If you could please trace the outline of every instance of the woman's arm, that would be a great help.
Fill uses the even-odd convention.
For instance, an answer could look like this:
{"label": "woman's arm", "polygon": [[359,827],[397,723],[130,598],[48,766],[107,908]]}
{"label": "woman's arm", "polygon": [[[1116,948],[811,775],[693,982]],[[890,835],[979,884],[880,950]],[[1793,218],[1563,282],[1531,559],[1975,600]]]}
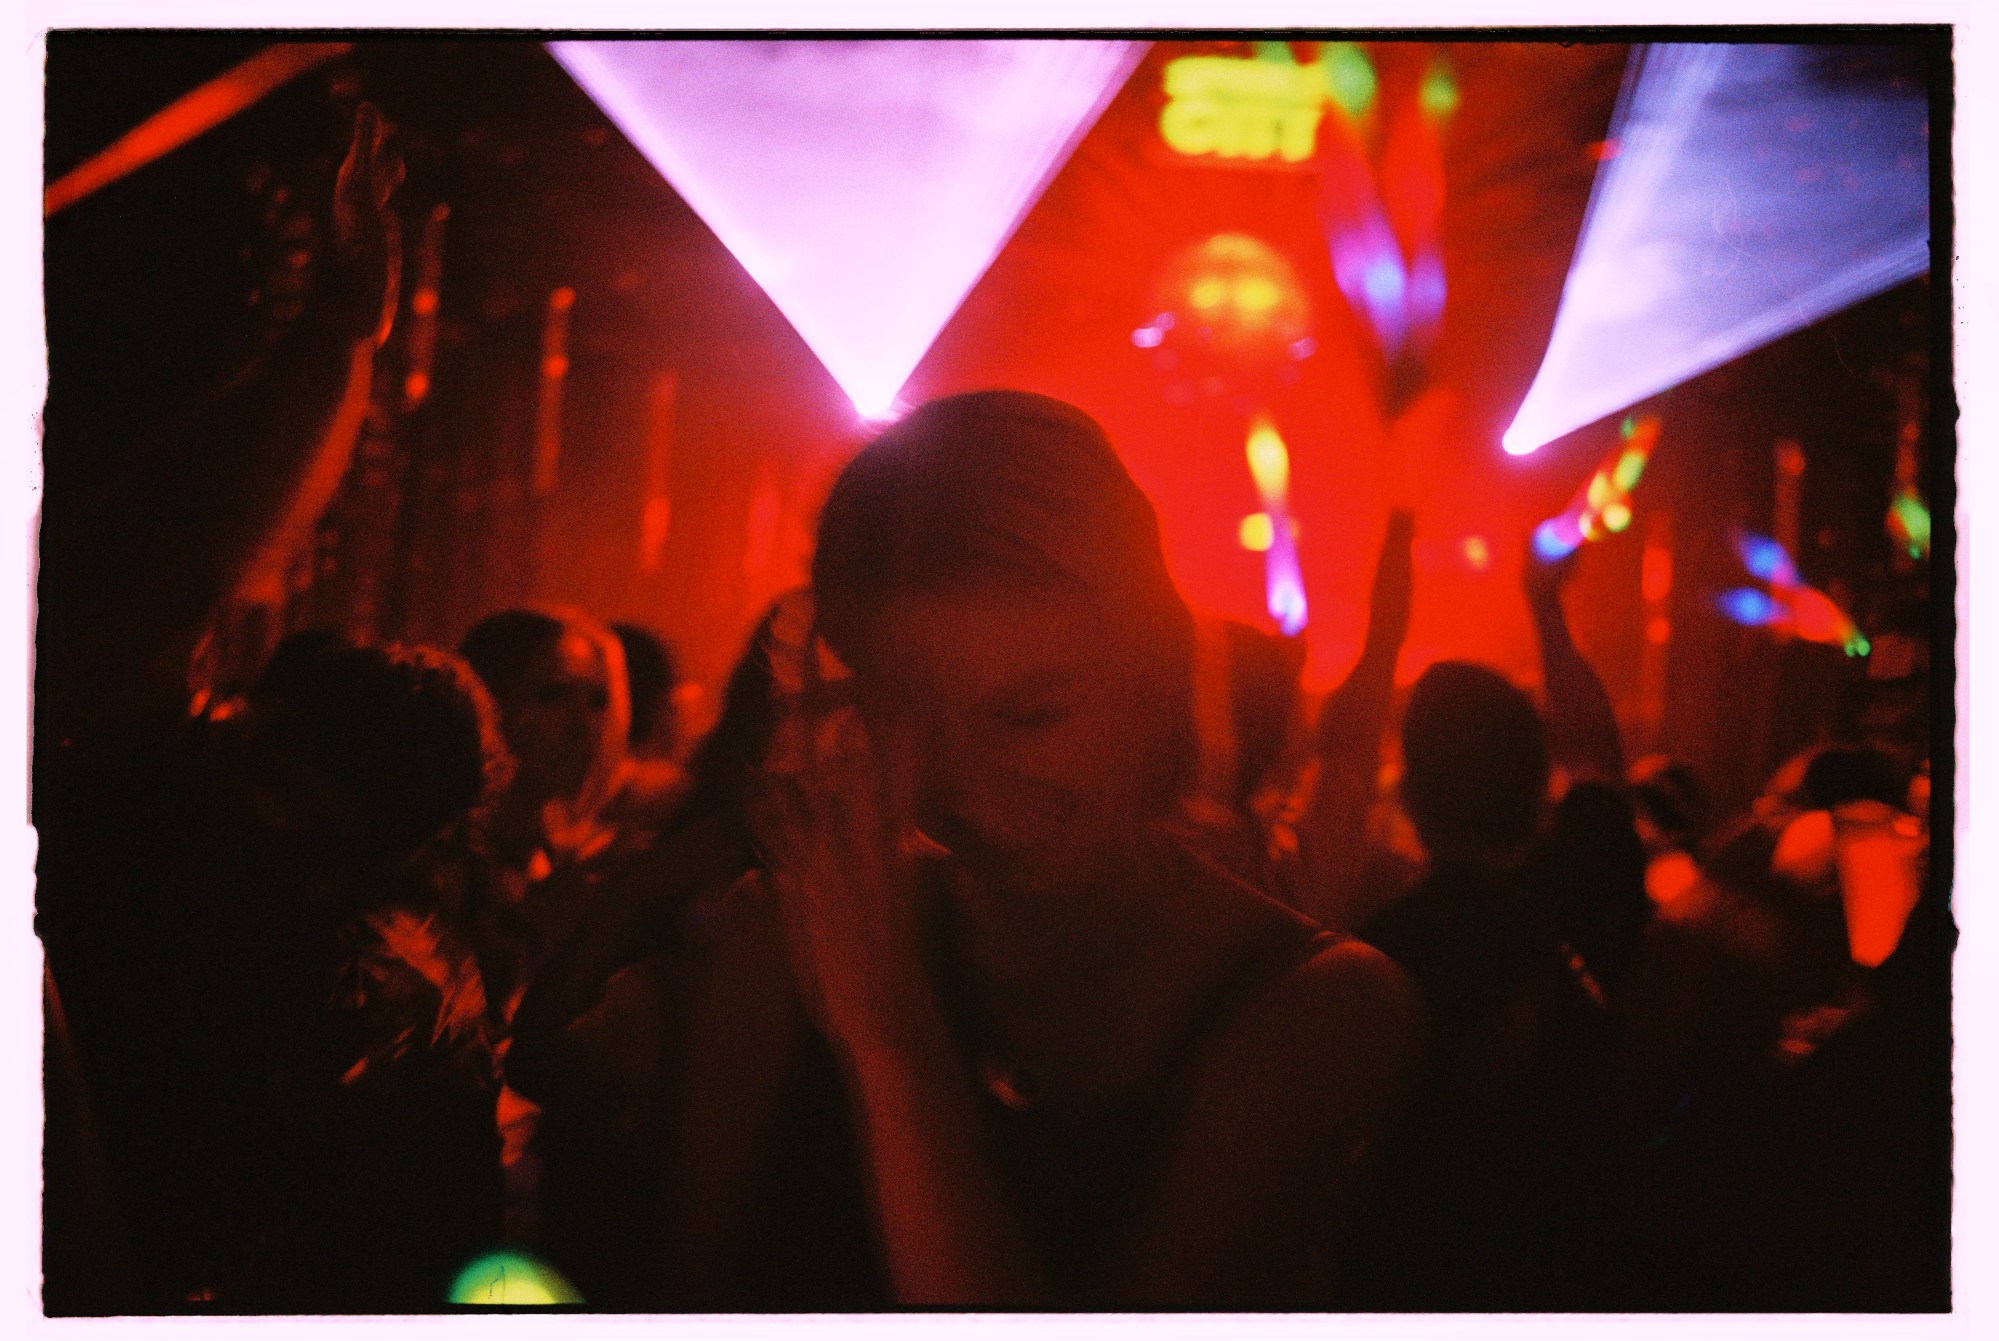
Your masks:
{"label": "woman's arm", "polygon": [[975,1092],[924,968],[913,847],[913,755],[907,741],[892,740],[879,752],[844,710],[814,719],[795,719],[784,728],[811,766],[792,776],[777,776],[760,823],[777,866],[773,879],[796,982],[839,1059],[859,1140],[862,1165],[894,1298],[905,1305],[1028,1306],[1055,1302],[1046,1275],[1011,1197],[993,1169],[979,1130]]}
{"label": "woman's arm", "polygon": [[200,629],[222,600],[282,581],[288,563],[323,512],[346,472],[369,403],[373,358],[395,309],[400,251],[395,218],[387,204],[404,171],[377,113],[364,104],[334,192],[334,250],[328,282],[280,341],[134,450],[131,465],[97,495],[49,508],[43,532],[44,570],[50,585],[40,617],[41,687],[60,730],[97,724],[115,730],[121,712],[150,710],[151,703],[127,704],[136,680],[178,692]]}
{"label": "woman's arm", "polygon": [[911,1305],[1053,1307],[1057,1299],[1012,1197],[996,1175],[979,1129],[974,1090],[959,1054],[940,1018],[933,1013],[893,1039],[850,1040],[841,1048],[872,1200],[896,1300]]}
{"label": "woman's arm", "polygon": [[1319,714],[1316,748],[1319,772],[1300,831],[1307,892],[1305,911],[1326,925],[1340,927],[1348,920],[1345,914],[1366,864],[1365,832],[1368,813],[1376,796],[1381,741],[1393,701],[1395,669],[1408,627],[1413,597],[1413,513],[1401,509],[1390,514],[1374,577],[1366,637],[1361,657],[1345,681],[1326,700]]}

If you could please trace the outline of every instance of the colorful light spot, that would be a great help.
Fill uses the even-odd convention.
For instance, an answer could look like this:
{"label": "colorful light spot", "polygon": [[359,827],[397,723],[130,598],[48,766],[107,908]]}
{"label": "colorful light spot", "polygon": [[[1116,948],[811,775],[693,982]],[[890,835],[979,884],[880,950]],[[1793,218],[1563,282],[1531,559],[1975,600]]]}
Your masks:
{"label": "colorful light spot", "polygon": [[1735,538],[1735,548],[1744,567],[1751,575],[1776,587],[1787,588],[1798,585],[1799,579],[1794,564],[1782,545],[1767,537],[1751,533],[1739,533]]}
{"label": "colorful light spot", "polygon": [[465,1268],[453,1283],[447,1302],[462,1305],[502,1307],[572,1305],[584,1303],[580,1294],[558,1271],[524,1253],[504,1251],[486,1255]]}
{"label": "colorful light spot", "polygon": [[1239,542],[1244,549],[1260,553],[1269,550],[1274,540],[1274,528],[1270,517],[1267,513],[1259,512],[1244,517],[1239,525],[1238,534]]}
{"label": "colorful light spot", "polygon": [[1931,543],[1931,514],[1919,496],[1911,489],[1904,488],[1896,497],[1891,505],[1888,516],[1888,529],[1891,536],[1903,545],[1911,558],[1920,559],[1929,554]]}
{"label": "colorful light spot", "polygon": [[1726,617],[1739,624],[1750,627],[1757,627],[1772,623],[1780,615],[1776,603],[1767,593],[1751,588],[1734,588],[1715,597],[1715,605]]}
{"label": "colorful light spot", "polygon": [[1440,65],[1432,68],[1423,81],[1419,95],[1419,100],[1424,112],[1434,118],[1440,119],[1448,116],[1457,109],[1460,101],[1460,94],[1454,78],[1448,69]]}
{"label": "colorful light spot", "polygon": [[1545,562],[1553,562],[1565,557],[1579,547],[1584,537],[1575,519],[1564,516],[1543,521],[1536,529],[1533,536],[1532,547],[1536,556]]}
{"label": "colorful light spot", "polygon": [[1358,45],[1347,42],[1328,43],[1322,50],[1321,64],[1332,98],[1348,116],[1356,118],[1363,116],[1373,104],[1378,86],[1378,80],[1373,66],[1366,54]]}

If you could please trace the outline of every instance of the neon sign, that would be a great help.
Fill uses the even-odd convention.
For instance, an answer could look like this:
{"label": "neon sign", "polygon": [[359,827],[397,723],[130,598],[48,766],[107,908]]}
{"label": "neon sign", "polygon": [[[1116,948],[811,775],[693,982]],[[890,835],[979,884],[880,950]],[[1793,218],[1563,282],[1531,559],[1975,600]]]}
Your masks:
{"label": "neon sign", "polygon": [[1331,90],[1322,66],[1253,58],[1199,55],[1176,58],[1164,67],[1164,89],[1168,99],[1158,119],[1160,132],[1167,145],[1183,155],[1303,163],[1314,156],[1318,128]]}

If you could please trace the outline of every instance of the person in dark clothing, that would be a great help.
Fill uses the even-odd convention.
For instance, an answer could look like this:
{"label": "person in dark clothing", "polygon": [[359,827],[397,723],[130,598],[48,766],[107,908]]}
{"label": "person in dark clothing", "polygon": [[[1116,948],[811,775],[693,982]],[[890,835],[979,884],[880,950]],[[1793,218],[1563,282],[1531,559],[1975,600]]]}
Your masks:
{"label": "person in dark clothing", "polygon": [[490,704],[465,666],[442,652],[326,647],[289,671],[282,693],[263,693],[198,755],[126,779],[116,840],[91,854],[79,829],[61,832],[61,859],[43,867],[44,935],[98,1117],[136,1277],[122,1304],[142,1313],[197,1306],[256,1312],[389,1312],[440,1308],[451,1274],[498,1235],[497,1075],[482,986],[472,955],[426,891],[412,858],[429,839],[486,798],[505,768]]}
{"label": "person in dark clothing", "polygon": [[[1494,1310],[1587,1308],[1603,1297],[1602,1223],[1611,1197],[1593,1081],[1609,1036],[1609,1007],[1651,911],[1643,886],[1644,852],[1622,784],[1622,751],[1606,694],[1569,637],[1558,594],[1568,565],[1544,565],[1529,554],[1526,587],[1540,642],[1549,705],[1547,723],[1527,696],[1494,671],[1458,661],[1434,665],[1417,681],[1404,716],[1402,801],[1430,859],[1424,875],[1407,894],[1371,919],[1361,934],[1411,973],[1427,1008],[1434,1051],[1432,1070],[1385,1165],[1365,1239],[1371,1253],[1355,1289],[1357,1306],[1387,1309]],[[1558,760],[1571,782],[1558,804],[1548,805],[1550,775]]]}
{"label": "person in dark clothing", "polygon": [[614,876],[611,889],[527,990],[514,1017],[505,1068],[509,1085],[544,1110],[543,1246],[599,1312],[644,1308],[658,1268],[662,1118],[679,1089],[689,1020],[723,896],[756,859],[748,812],[756,772],[775,726],[779,700],[772,679],[773,631],[780,622],[808,619],[796,594],[780,600],[760,622],[725,688],[720,719],[694,752],[689,791],[651,849]]}
{"label": "person in dark clothing", "polygon": [[1550,923],[1533,882],[1549,767],[1540,718],[1527,698],[1496,673],[1464,663],[1441,663],[1417,680],[1403,723],[1403,802],[1430,855],[1429,869],[1407,894],[1369,922],[1361,935],[1409,972],[1427,1009],[1434,1062],[1407,1124],[1390,1146],[1366,1233],[1368,1259],[1355,1284],[1354,1306],[1382,1310],[1486,1311],[1575,1306],[1558,1300],[1579,1232],[1569,1194],[1582,1060],[1601,1015],[1600,989]]}

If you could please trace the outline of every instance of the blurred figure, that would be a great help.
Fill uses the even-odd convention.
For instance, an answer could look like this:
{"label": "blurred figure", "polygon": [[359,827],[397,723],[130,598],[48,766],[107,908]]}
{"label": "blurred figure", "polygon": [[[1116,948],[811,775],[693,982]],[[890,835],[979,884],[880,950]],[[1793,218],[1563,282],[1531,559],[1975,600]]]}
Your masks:
{"label": "blurred figure", "polygon": [[1534,884],[1535,845],[1543,834],[1549,764],[1541,719],[1525,695],[1493,671],[1449,661],[1427,669],[1414,688],[1402,725],[1402,803],[1428,854],[1428,869],[1407,894],[1369,922],[1362,935],[1412,974],[1427,1008],[1435,1059],[1409,1122],[1392,1143],[1364,1238],[1369,1258],[1352,1303],[1363,1309],[1488,1311],[1576,1307],[1586,1285],[1572,1276],[1585,1234],[1576,1194],[1584,1119],[1582,1080],[1602,1028],[1603,990],[1551,924]]}
{"label": "blurred figure", "polygon": [[542,1217],[543,1249],[562,1264],[595,1310],[640,1310],[656,1297],[665,1120],[680,1089],[689,1019],[722,896],[757,862],[749,817],[751,795],[780,710],[771,666],[787,624],[802,628],[810,619],[810,602],[795,594],[777,602],[759,623],[727,683],[719,720],[694,752],[689,789],[653,848],[615,876],[616,893],[600,901],[538,976],[515,1014],[506,1068],[510,1085],[542,1109],[542,1146],[546,1157]]}
{"label": "blurred figure", "polygon": [[490,968],[511,1008],[541,966],[565,942],[605,892],[608,875],[650,845],[685,786],[677,769],[661,780],[652,769],[635,768],[627,752],[631,701],[621,643],[607,628],[579,610],[513,609],[490,615],[467,633],[459,649],[494,696],[516,768],[514,781],[494,807],[488,831],[502,886],[500,897],[512,916],[510,962]]}
{"label": "blurred figure", "polygon": [[[1583,1309],[1602,1298],[1607,1262],[1600,1228],[1615,1203],[1594,1084],[1610,1037],[1610,1011],[1651,915],[1643,884],[1645,855],[1623,787],[1622,749],[1608,696],[1569,635],[1559,596],[1575,558],[1543,564],[1530,551],[1524,577],[1545,673],[1546,722],[1527,696],[1495,672],[1467,663],[1441,662],[1418,679],[1403,719],[1401,801],[1427,852],[1428,868],[1408,894],[1371,919],[1362,934],[1411,972],[1428,1007],[1437,1058],[1411,1122],[1388,1162],[1368,1242],[1377,1253],[1359,1303],[1363,1308]],[[1569,784],[1551,807],[1548,788],[1557,762]]]}
{"label": "blurred figure", "polygon": [[1190,616],[1167,575],[1153,512],[1094,423],[1069,406],[1022,393],[989,392],[941,400],[904,418],[847,464],[823,512],[813,569],[817,620],[780,671],[790,704],[768,761],[757,829],[765,870],[740,888],[697,1026],[673,1171],[668,1250],[677,1307],[846,1308],[873,1304],[1289,1307],[1329,1299],[1342,1264],[1342,1231],[1365,1157],[1394,1109],[1414,1039],[1400,975],[1376,952],[1334,938],[1189,852],[1161,828],[1192,777]]}
{"label": "blurred figure", "polygon": [[1301,676],[1304,645],[1234,620],[1196,619],[1194,713],[1199,756],[1195,785],[1182,802],[1183,838],[1236,876],[1268,895],[1290,903],[1296,900],[1296,846],[1287,812],[1295,788],[1303,729]]}
{"label": "blurred figure", "polygon": [[45,919],[50,954],[103,1129],[137,1274],[129,1305],[148,1312],[209,1303],[236,1311],[397,1312],[440,1308],[451,1274],[499,1232],[496,1059],[477,962],[426,888],[416,857],[427,844],[498,789],[506,766],[490,702],[462,662],[426,649],[377,649],[323,644],[286,662],[152,815],[128,815],[127,848],[86,869],[51,870],[71,918],[115,917],[112,927]]}
{"label": "blurred figure", "polygon": [[[651,846],[683,784],[676,769],[664,786],[629,758],[630,696],[622,645],[607,627],[578,609],[520,609],[491,614],[467,632],[460,650],[493,694],[516,767],[513,783],[494,805],[487,827],[490,863],[466,876],[486,972],[503,1002],[500,1013],[510,1031],[518,1008],[545,968],[606,905],[632,897],[621,878]],[[568,1124],[559,1115],[546,1127],[541,1108],[510,1087],[501,1096],[510,1233],[520,1241],[538,1239],[547,1178],[561,1183],[567,1174],[545,1166],[564,1163]]]}
{"label": "blurred figure", "polygon": [[1696,856],[1708,835],[1707,804],[1704,790],[1690,768],[1661,754],[1641,759],[1631,770],[1631,797],[1635,808],[1637,828],[1647,859],[1645,882],[1648,896],[1663,909],[1688,893],[1699,878]]}

